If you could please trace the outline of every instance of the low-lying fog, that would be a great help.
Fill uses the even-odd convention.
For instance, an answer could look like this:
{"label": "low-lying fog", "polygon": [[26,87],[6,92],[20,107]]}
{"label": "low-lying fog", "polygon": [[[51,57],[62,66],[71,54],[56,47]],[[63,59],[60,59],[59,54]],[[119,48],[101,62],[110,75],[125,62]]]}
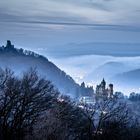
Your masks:
{"label": "low-lying fog", "polygon": [[139,90],[140,84],[139,85],[140,77],[140,57],[116,57],[112,56],[94,55],[82,55],[80,56],[69,57],[57,58],[50,58],[55,64],[67,73],[73,77],[76,81],[76,82],[80,83],[84,81],[88,84],[86,85],[94,85],[94,87],[101,81],[103,77],[106,79],[107,83],[111,83],[110,82],[114,83],[114,89],[117,91],[121,91],[125,93],[123,94],[129,94],[129,93],[134,91],[136,92],[140,92],[140,88]]}

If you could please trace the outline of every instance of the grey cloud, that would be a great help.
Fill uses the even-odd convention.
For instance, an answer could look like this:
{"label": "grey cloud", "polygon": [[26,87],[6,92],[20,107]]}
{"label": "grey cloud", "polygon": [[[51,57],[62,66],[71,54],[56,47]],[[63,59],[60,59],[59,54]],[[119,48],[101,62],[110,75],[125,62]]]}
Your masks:
{"label": "grey cloud", "polygon": [[[135,24],[136,22],[139,23],[140,22],[138,18],[136,17],[139,17],[138,12],[135,13],[133,10],[137,5],[132,6],[132,12],[131,9],[131,5],[130,0],[128,0],[128,4],[123,0],[122,1],[122,5],[120,4],[121,0],[91,0],[93,1],[87,0],[68,0],[70,1],[62,0],[41,0],[39,3],[37,0],[33,1],[34,0],[30,0],[27,2],[20,2],[16,0],[12,0],[15,1],[12,3],[8,0],[5,2],[0,2],[0,7],[4,7],[3,8],[0,12],[0,13],[4,11],[7,15],[6,16],[2,15],[3,20],[9,19],[24,18],[26,19],[31,18],[35,20],[51,20],[68,22],[75,21],[80,22],[84,21],[93,23],[118,24],[132,24],[132,20],[133,20]],[[124,8],[128,6],[126,5],[130,6],[128,8]],[[135,19],[133,18],[134,16],[135,15]],[[120,8],[120,10],[117,9]],[[140,3],[137,4],[139,5]]]}
{"label": "grey cloud", "polygon": [[6,14],[5,12],[0,10],[0,17],[1,21],[17,21],[21,18],[18,16],[7,12]]}
{"label": "grey cloud", "polygon": [[[7,19],[6,21],[13,23],[18,23],[32,25],[30,26],[35,25],[57,25],[65,27],[68,26],[78,26],[85,27],[89,28],[93,30],[105,30],[120,31],[138,32],[140,32],[140,27],[136,26],[119,25],[107,24],[92,24],[86,23],[82,22],[84,23],[72,22],[65,22],[67,21],[63,22],[50,20],[46,21],[42,20],[43,21],[39,20],[41,21],[37,20],[36,21],[34,20],[24,20],[20,18],[18,19],[17,17],[14,19],[9,18],[9,20]],[[0,22],[2,22],[1,20]],[[3,22],[5,22],[4,20]]]}
{"label": "grey cloud", "polygon": [[111,8],[106,6],[103,4],[95,2],[91,2],[93,3],[88,3],[84,4],[91,8],[97,9],[98,10],[107,11],[111,11],[112,9]]}
{"label": "grey cloud", "polygon": [[[45,14],[29,15],[22,15],[19,13],[11,12],[3,8],[0,8],[0,14],[1,20],[0,22],[8,22],[29,24],[44,25],[56,25],[73,26],[82,26],[86,27],[91,28],[94,30],[108,30],[123,31],[127,31],[138,32],[140,31],[139,27],[135,26],[131,25],[133,26],[124,25],[103,23],[104,24],[96,24],[93,22],[86,21],[83,17],[72,15],[67,15],[67,13],[62,12],[58,12],[58,16],[57,14],[57,10],[52,12],[52,10],[49,15]],[[99,8],[100,7],[102,9],[107,10],[109,9],[103,9],[105,8],[102,4],[97,2],[97,0],[96,1],[96,3],[94,0],[93,4],[94,6]],[[88,1],[87,4],[89,5]],[[85,2],[86,1],[82,2],[85,3]],[[91,5],[90,5],[91,7],[93,6]],[[32,12],[32,9],[31,10]],[[26,14],[26,11],[25,12]]]}
{"label": "grey cloud", "polygon": [[[139,41],[138,37],[140,30],[140,26],[139,12],[135,10],[140,8],[135,8],[135,5],[133,5],[131,10],[131,4],[124,6],[126,1],[122,0],[113,0],[109,1],[105,0],[94,0],[91,2],[88,0],[68,0],[70,1],[62,0],[28,0],[22,1],[16,0],[10,1],[12,0],[7,0],[5,1],[0,1],[0,31],[2,31],[0,38],[3,39],[7,38],[11,38],[15,40],[20,39],[26,43],[30,41],[32,45],[33,40],[38,40],[39,37],[40,42],[47,42],[64,44],[61,42],[70,42],[70,40],[78,41],[88,40],[89,37],[91,41],[96,38],[99,40],[104,39],[108,35],[109,41],[113,38],[118,41],[117,38],[121,36],[122,40],[129,41],[133,40]],[[57,26],[63,27],[59,30],[55,29],[56,25]],[[85,35],[86,31],[90,32]],[[123,30],[124,35],[121,34]],[[32,38],[32,41],[29,40]],[[36,2],[34,5],[34,1]],[[122,6],[120,9],[120,5]],[[112,34],[109,32],[113,32]],[[45,40],[47,37],[47,41]]]}

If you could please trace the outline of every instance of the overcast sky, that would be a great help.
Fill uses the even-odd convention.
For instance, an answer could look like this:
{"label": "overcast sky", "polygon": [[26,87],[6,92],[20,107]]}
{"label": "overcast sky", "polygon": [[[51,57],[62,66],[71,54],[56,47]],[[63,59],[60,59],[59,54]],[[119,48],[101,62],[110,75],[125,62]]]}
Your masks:
{"label": "overcast sky", "polygon": [[[5,40],[9,39],[13,41],[18,47],[22,47],[40,52],[41,53],[45,54],[49,48],[53,46],[56,51],[61,46],[60,44],[78,43],[93,42],[122,42],[127,43],[131,42],[136,43],[140,42],[140,0],[23,0],[25,1],[17,0],[0,0],[0,45],[4,44]],[[59,47],[55,47],[58,45]]]}

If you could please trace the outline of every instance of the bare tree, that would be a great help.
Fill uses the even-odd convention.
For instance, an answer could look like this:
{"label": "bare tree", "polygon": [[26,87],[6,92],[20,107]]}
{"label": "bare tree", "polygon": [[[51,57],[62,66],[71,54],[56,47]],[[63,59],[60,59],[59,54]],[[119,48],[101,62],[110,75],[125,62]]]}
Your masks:
{"label": "bare tree", "polygon": [[47,117],[44,119],[40,119],[43,120],[42,126],[38,131],[36,135],[37,135],[37,140],[59,140],[89,140],[88,136],[87,135],[87,130],[89,123],[87,119],[87,117],[83,116],[83,110],[78,107],[77,107],[76,103],[71,101],[71,99],[65,96],[66,97],[62,96],[64,97],[59,97],[58,101],[55,107],[49,111]]}
{"label": "bare tree", "polygon": [[52,107],[53,102],[57,101],[57,97],[58,93],[54,88],[50,81],[48,81],[42,78],[39,78],[36,71],[32,69],[25,73],[24,74],[22,78],[18,78],[8,69],[4,70],[1,70],[0,77],[0,128],[2,135],[3,140],[8,139],[18,139],[18,140],[22,139],[25,132],[31,132],[36,121],[39,115],[40,115],[45,112],[48,108]]}
{"label": "bare tree", "polygon": [[[99,137],[103,136],[102,139],[104,138],[105,140],[105,134],[106,136],[108,132],[110,136],[110,139],[112,136],[112,139],[117,136],[120,136],[122,132],[123,134],[123,128],[121,131],[121,127],[125,128],[130,120],[129,112],[127,107],[126,103],[118,101],[116,98],[101,98],[97,100],[96,100],[95,104],[89,105],[85,104],[84,107],[84,115],[87,116],[88,119],[91,124],[90,127],[89,132],[92,133],[92,137],[90,134],[90,139],[99,139]],[[116,132],[117,129],[117,134]]]}

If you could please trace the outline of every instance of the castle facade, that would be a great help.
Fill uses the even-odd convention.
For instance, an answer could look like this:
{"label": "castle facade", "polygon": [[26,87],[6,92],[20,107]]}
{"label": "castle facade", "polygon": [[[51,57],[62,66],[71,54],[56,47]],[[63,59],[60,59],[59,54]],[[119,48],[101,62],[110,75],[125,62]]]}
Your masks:
{"label": "castle facade", "polygon": [[106,80],[105,82],[104,78],[100,84],[96,86],[96,96],[99,97],[113,97],[113,84],[109,84],[107,88],[106,87]]}

